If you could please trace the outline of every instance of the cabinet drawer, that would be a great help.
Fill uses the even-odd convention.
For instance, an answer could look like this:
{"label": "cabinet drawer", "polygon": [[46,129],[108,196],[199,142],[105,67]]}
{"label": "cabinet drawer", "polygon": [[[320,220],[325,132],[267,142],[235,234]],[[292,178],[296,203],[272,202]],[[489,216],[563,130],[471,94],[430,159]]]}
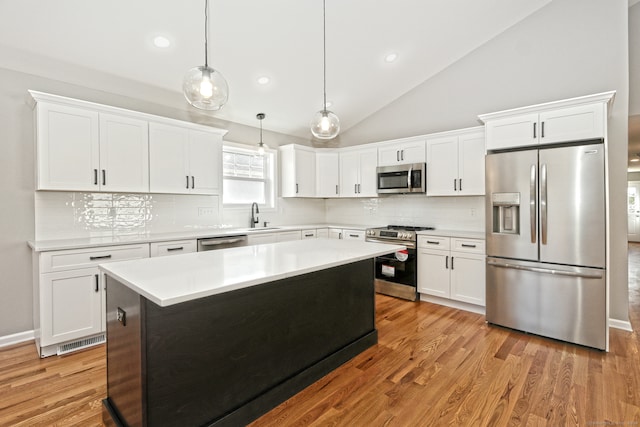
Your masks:
{"label": "cabinet drawer", "polygon": [[301,233],[301,238],[303,239],[312,238],[316,238],[316,231],[315,229],[313,230],[302,230]]}
{"label": "cabinet drawer", "polygon": [[276,241],[278,242],[296,240],[300,240],[301,238],[301,232],[299,231],[290,231],[286,232],[282,232],[276,233]]}
{"label": "cabinet drawer", "polygon": [[430,236],[426,236],[420,235],[422,236],[418,236],[418,248],[426,248],[442,250],[450,250],[450,237]]}
{"label": "cabinet drawer", "polygon": [[329,236],[329,232],[328,228],[323,228],[321,229],[317,229],[316,232],[316,237],[319,238],[328,238]]}
{"label": "cabinet drawer", "polygon": [[67,250],[44,252],[40,255],[40,273],[77,269],[94,266],[103,263],[124,260],[144,258],[149,257],[149,244],[111,246],[105,247]]}
{"label": "cabinet drawer", "polygon": [[453,251],[474,253],[483,254],[485,253],[485,240],[470,239],[452,238],[452,246],[451,250]]}
{"label": "cabinet drawer", "polygon": [[344,228],[342,237],[343,239],[360,240],[365,240],[365,232],[362,230],[358,230],[345,229]]}
{"label": "cabinet drawer", "polygon": [[162,256],[175,255],[196,252],[197,248],[196,240],[183,240],[179,241],[159,242],[150,243],[150,257]]}

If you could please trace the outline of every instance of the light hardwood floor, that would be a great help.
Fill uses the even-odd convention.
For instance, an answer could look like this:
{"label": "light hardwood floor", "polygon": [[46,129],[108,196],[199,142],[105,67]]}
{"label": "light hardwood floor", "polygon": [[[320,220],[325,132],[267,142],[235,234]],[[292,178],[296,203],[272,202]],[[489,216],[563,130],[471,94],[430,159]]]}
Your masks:
{"label": "light hardwood floor", "polygon": [[[379,343],[258,419],[250,426],[435,426],[444,425],[467,426],[575,425],[584,426],[640,426],[640,341],[638,334],[612,329],[609,354],[602,352],[487,325],[482,316],[426,303],[411,303],[384,296],[377,296],[377,326],[379,330]],[[32,342],[0,350],[0,426],[77,426],[101,425],[100,400],[106,396],[104,346],[61,357],[39,359]],[[630,317],[634,329],[640,328],[640,244],[631,244],[629,257],[630,297]]]}

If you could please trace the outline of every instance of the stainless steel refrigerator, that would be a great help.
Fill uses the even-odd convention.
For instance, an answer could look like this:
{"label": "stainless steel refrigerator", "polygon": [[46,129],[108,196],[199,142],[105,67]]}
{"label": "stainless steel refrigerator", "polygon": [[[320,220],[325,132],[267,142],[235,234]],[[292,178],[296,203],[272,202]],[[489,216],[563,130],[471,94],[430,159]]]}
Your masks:
{"label": "stainless steel refrigerator", "polygon": [[605,187],[604,144],[599,140],[568,146],[540,147],[536,149],[489,153],[486,157],[486,239],[487,255],[486,282],[486,319],[490,323],[600,349],[607,349],[608,333],[605,246]]}

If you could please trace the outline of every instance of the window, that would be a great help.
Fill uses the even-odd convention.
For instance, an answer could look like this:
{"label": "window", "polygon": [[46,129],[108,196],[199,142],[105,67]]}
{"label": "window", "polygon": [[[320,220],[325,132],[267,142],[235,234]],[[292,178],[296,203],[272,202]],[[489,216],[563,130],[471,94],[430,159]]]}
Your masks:
{"label": "window", "polygon": [[275,208],[275,171],[275,154],[269,150],[261,157],[256,150],[238,145],[224,145],[223,150],[223,204],[229,207],[235,205],[245,205],[257,202],[261,207]]}

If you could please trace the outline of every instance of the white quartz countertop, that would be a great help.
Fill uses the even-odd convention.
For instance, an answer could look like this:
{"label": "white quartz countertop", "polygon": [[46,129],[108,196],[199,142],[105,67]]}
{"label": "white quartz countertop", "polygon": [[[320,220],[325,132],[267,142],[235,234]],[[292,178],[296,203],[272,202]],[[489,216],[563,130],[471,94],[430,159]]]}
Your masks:
{"label": "white quartz countertop", "polygon": [[367,259],[404,249],[404,246],[357,241],[320,238],[232,248],[166,257],[150,258],[101,264],[100,269],[139,294],[160,306],[167,306],[308,273]]}
{"label": "white quartz countertop", "polygon": [[420,235],[424,235],[446,237],[465,238],[476,239],[480,239],[485,240],[486,236],[485,232],[474,231],[454,230],[430,230],[420,231],[415,234]]}
{"label": "white quartz countertop", "polygon": [[36,252],[41,252],[58,250],[75,249],[116,245],[147,243],[167,241],[204,238],[265,233],[273,233],[298,230],[305,230],[323,228],[330,228],[364,230],[370,226],[338,224],[306,224],[304,225],[276,226],[249,228],[234,228],[230,227],[212,228],[204,228],[172,232],[158,233],[139,233],[133,234],[115,233],[110,235],[81,238],[27,241],[28,245]]}

